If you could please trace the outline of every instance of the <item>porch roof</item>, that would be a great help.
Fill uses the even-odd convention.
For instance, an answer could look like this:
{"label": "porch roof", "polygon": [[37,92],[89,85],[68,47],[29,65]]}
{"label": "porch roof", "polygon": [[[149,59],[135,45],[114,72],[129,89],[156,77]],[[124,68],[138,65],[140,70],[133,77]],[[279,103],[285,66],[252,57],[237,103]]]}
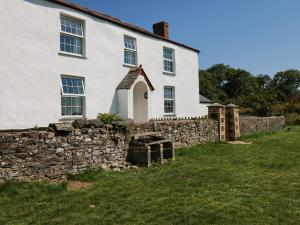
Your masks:
{"label": "porch roof", "polygon": [[142,65],[138,66],[140,67],[131,68],[128,73],[124,78],[119,85],[118,84],[117,90],[122,89],[131,89],[132,86],[139,75],[142,75],[144,78],[147,84],[151,91],[155,90],[149,79],[146,74],[142,67]]}

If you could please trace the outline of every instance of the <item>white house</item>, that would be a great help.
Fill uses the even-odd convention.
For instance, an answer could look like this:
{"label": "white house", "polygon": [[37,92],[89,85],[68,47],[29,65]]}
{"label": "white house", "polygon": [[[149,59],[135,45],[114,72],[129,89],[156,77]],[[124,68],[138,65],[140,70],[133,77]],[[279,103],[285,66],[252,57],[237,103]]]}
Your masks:
{"label": "white house", "polygon": [[115,114],[119,114],[124,118],[132,118],[137,122],[147,121],[152,118],[176,116],[181,117],[204,116],[208,111],[200,107],[198,84],[198,50],[180,43],[168,39],[168,24],[163,22],[153,25],[153,33],[104,14],[100,13],[60,0],[0,0],[0,25],[1,29],[0,42],[0,79],[1,83],[0,96],[0,129],[12,129],[29,128],[35,126],[47,126],[49,123],[80,118],[95,118],[98,113],[110,112]]}

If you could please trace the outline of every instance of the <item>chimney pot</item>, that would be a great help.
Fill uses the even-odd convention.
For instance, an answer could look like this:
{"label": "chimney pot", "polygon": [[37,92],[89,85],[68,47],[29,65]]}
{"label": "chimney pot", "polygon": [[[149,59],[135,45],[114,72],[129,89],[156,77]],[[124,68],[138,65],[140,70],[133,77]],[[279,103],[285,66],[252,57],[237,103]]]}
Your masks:
{"label": "chimney pot", "polygon": [[165,38],[168,39],[169,37],[169,29],[168,31],[169,26],[167,22],[163,21],[158,23],[153,24],[153,33],[160,36]]}

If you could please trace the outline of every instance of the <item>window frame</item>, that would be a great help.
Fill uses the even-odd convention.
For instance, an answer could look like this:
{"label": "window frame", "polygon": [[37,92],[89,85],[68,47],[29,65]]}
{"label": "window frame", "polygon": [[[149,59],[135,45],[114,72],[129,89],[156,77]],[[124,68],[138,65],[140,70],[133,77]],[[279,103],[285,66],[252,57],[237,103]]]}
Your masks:
{"label": "window frame", "polygon": [[[82,115],[62,115],[62,106],[60,102],[60,106],[60,114],[61,118],[83,118],[85,117],[85,113],[86,105],[85,106],[86,96],[85,79],[85,78],[81,76],[77,76],[71,75],[61,74],[60,77],[60,86],[61,90],[60,99],[61,102],[62,97],[82,97]],[[76,94],[68,93],[64,93],[63,86],[62,78],[66,78],[81,79],[83,91],[83,94]]]}
{"label": "window frame", "polygon": [[[176,115],[176,109],[175,105],[176,107],[175,100],[175,86],[164,86],[163,89],[164,103],[163,107],[164,105],[163,111],[164,109],[164,115]],[[167,113],[165,111],[165,101],[172,101],[173,103],[172,108],[173,106],[173,112]],[[171,88],[172,90],[173,98],[165,98],[165,92],[166,88]]]}
{"label": "window frame", "polygon": [[[85,30],[85,21],[81,19],[77,18],[64,14],[60,14],[60,26],[59,45],[59,53],[63,55],[67,55],[79,57],[85,57],[86,52],[85,51],[85,37],[86,39]],[[61,48],[61,35],[63,35],[73,37],[79,39],[81,39],[81,54],[71,52],[63,51]],[[75,34],[70,32],[63,31],[61,27],[62,25],[61,20],[62,18],[75,22],[80,23],[81,25],[81,29],[82,35]]]}
{"label": "window frame", "polygon": [[[124,51],[123,52],[123,65],[132,67],[136,67],[138,64],[137,47],[137,39],[133,37],[128,35],[124,35],[123,42]],[[125,62],[125,53],[126,51],[133,52],[134,52],[135,56],[135,64],[130,64]],[[125,45],[125,40],[126,38],[134,40],[134,43],[135,49],[127,48]]]}
{"label": "window frame", "polygon": [[[174,49],[169,47],[163,46],[163,73],[168,74],[175,75],[176,73],[176,66],[175,55],[175,51]],[[173,64],[172,69],[174,71],[169,71],[165,70],[165,61],[172,62],[172,66]],[[171,50],[172,54],[172,59],[165,58],[164,54],[164,50],[166,49]]]}

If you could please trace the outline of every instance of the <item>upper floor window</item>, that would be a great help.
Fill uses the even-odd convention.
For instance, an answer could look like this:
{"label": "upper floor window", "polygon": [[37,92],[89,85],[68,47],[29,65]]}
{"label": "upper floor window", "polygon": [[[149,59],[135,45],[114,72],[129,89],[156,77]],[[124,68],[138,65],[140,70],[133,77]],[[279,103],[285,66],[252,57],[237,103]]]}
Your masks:
{"label": "upper floor window", "polygon": [[163,55],[164,71],[167,72],[174,73],[175,69],[174,52],[174,50],[169,48],[164,47],[163,50]]}
{"label": "upper floor window", "polygon": [[79,55],[83,55],[83,45],[84,37],[83,26],[83,22],[79,20],[76,20],[65,17],[62,16],[60,19],[61,23],[60,42],[60,51],[74,54]]}
{"label": "upper floor window", "polygon": [[174,114],[175,112],[175,102],[174,87],[166,86],[164,88],[164,113],[167,114]]}
{"label": "upper floor window", "polygon": [[124,63],[130,65],[136,66],[137,64],[137,52],[136,43],[136,39],[131,37],[125,36],[124,37]]}
{"label": "upper floor window", "polygon": [[81,116],[83,115],[84,107],[84,99],[85,95],[84,82],[83,78],[72,77],[66,76],[62,76],[64,77],[61,77],[62,86],[61,95],[61,112],[62,116]]}

